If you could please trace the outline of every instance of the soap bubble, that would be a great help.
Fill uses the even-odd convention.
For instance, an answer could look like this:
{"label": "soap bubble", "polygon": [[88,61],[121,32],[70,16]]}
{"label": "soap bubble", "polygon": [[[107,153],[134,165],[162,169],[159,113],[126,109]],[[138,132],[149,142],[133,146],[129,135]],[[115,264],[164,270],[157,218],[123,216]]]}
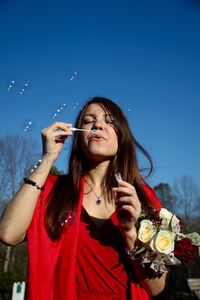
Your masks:
{"label": "soap bubble", "polygon": [[30,132],[34,129],[35,124],[33,120],[31,119],[26,119],[25,121],[24,119],[23,126],[23,130],[25,133]]}
{"label": "soap bubble", "polygon": [[73,106],[72,110],[74,111],[78,108],[79,104],[79,102],[76,102]]}
{"label": "soap bubble", "polygon": [[11,92],[16,90],[17,86],[17,82],[15,78],[10,78],[7,83],[7,91]]}
{"label": "soap bubble", "polygon": [[79,79],[79,72],[77,71],[72,71],[69,75],[69,80],[71,81],[75,81]]}
{"label": "soap bubble", "polygon": [[75,213],[71,210],[67,210],[65,211],[64,211],[60,219],[60,224],[62,228],[63,231],[67,230],[73,221],[75,217]]}
{"label": "soap bubble", "polygon": [[124,117],[129,117],[130,116],[132,111],[131,112],[131,108],[126,108],[128,109],[124,110]]}
{"label": "soap bubble", "polygon": [[18,91],[20,95],[25,95],[29,93],[31,88],[31,82],[28,80],[24,80],[20,85],[19,89]]}
{"label": "soap bubble", "polygon": [[8,195],[10,195],[12,190],[12,183],[10,182],[8,182],[6,186],[5,194]]}
{"label": "soap bubble", "polygon": [[66,109],[66,105],[64,102],[62,105],[57,108],[56,109],[54,113],[53,111],[52,118],[54,119],[58,118]]}
{"label": "soap bubble", "polygon": [[[34,170],[34,173],[40,174],[47,170],[48,167],[49,169],[49,163],[47,159],[47,157],[43,157],[43,158],[38,160],[38,162],[34,165],[32,165],[30,170],[29,173],[32,173]],[[46,155],[48,156],[48,152]]]}

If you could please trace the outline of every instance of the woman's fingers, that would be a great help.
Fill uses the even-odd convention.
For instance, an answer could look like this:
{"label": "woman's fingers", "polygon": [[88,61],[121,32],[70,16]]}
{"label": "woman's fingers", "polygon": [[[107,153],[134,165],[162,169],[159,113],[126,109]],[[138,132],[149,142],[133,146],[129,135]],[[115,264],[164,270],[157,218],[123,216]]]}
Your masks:
{"label": "woman's fingers", "polygon": [[71,135],[73,134],[71,130],[70,129],[72,125],[73,124],[60,122],[56,122],[54,123],[48,127],[42,130],[43,149],[43,153],[49,153],[49,156],[50,154],[55,161],[63,147],[63,144],[66,138]]}
{"label": "woman's fingers", "polygon": [[113,188],[113,192],[116,193],[116,204],[119,220],[122,226],[128,228],[128,229],[132,228],[138,219],[140,215],[141,211],[141,204],[137,195],[137,193],[134,187],[130,184],[124,181],[120,180],[119,182],[118,180],[118,187]]}
{"label": "woman's fingers", "polygon": [[70,129],[72,125],[72,124],[65,123],[59,122],[55,122],[50,126],[42,130],[42,135],[46,137],[55,137],[59,135],[71,135],[73,134],[71,130]]}

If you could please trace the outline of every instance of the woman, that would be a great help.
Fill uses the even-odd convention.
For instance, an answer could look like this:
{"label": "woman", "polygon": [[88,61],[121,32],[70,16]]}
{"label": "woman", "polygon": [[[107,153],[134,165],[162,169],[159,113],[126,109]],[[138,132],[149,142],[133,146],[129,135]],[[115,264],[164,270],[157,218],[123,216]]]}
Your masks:
{"label": "woman", "polygon": [[[0,226],[0,239],[7,244],[14,245],[21,242],[27,237],[28,243],[29,269],[28,284],[28,299],[46,300],[77,299],[87,300],[104,299],[131,299],[144,300],[161,292],[165,285],[166,273],[159,277],[153,276],[136,261],[130,260],[126,253],[132,253],[137,246],[137,236],[136,223],[140,215],[142,208],[149,206],[160,209],[161,205],[151,188],[147,185],[139,171],[136,154],[136,147],[151,161],[149,155],[136,140],[131,133],[127,121],[120,108],[111,100],[101,97],[96,97],[88,101],[80,112],[75,127],[82,130],[73,132],[72,124],[57,122],[42,131],[43,147],[43,156],[40,164],[29,177],[24,179],[24,183],[5,209]],[[52,166],[61,152],[65,139],[74,133],[74,139],[70,158],[68,175],[62,176],[48,176]],[[115,176],[120,173],[121,177]]]}

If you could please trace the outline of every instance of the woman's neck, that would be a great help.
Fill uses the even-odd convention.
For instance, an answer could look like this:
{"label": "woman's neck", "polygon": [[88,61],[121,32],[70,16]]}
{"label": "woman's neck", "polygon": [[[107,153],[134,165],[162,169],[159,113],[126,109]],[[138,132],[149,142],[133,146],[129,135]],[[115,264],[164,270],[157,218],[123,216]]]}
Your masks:
{"label": "woman's neck", "polygon": [[87,181],[91,181],[94,186],[98,186],[101,185],[102,182],[107,170],[109,162],[106,161],[106,162],[101,163],[92,168],[88,173],[89,174],[86,174],[85,178]]}

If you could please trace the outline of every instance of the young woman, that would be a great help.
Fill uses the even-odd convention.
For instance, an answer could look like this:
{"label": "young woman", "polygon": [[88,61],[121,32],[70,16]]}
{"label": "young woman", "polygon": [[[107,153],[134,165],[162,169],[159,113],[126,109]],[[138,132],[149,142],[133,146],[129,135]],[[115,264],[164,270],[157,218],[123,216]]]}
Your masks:
{"label": "young woman", "polygon": [[[125,116],[119,107],[111,100],[100,97],[95,97],[87,102],[79,114],[75,127],[83,131],[74,131],[72,124],[57,122],[42,131],[43,147],[43,156],[40,164],[30,176],[24,179],[24,183],[5,209],[0,225],[0,240],[7,244],[14,245],[21,242],[26,238],[28,242],[29,269],[28,284],[28,300],[73,300],[77,299],[86,300],[106,299],[118,300],[132,299],[144,300],[161,292],[165,285],[166,273],[159,277],[153,276],[136,261],[130,259],[126,253],[134,250],[138,245],[136,223],[141,213],[141,209],[150,206],[158,209],[162,206],[153,191],[146,183],[139,170],[136,153],[136,147],[148,158],[152,167],[151,159],[148,154],[136,140],[131,132]],[[74,135],[74,139],[69,164],[69,171],[67,175],[59,176],[49,176],[50,171],[63,147],[64,140],[70,135]]]}

